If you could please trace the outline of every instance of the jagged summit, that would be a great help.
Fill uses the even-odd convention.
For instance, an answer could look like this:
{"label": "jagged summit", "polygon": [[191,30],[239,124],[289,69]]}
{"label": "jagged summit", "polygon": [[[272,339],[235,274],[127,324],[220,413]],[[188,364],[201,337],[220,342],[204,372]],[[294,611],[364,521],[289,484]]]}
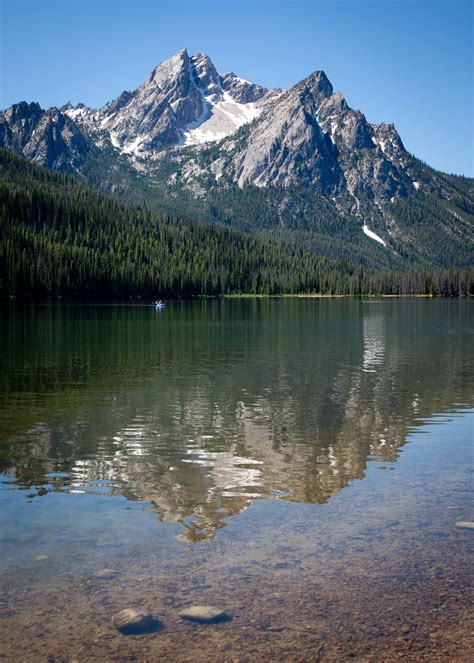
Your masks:
{"label": "jagged summit", "polygon": [[[369,125],[362,113],[350,108],[341,93],[336,92],[324,71],[316,71],[286,91],[266,88],[242,78],[232,72],[220,74],[208,54],[190,55],[185,47],[156,66],[143,84],[133,91],[126,91],[98,110],[80,104],[73,106],[68,102],[61,110],[64,116],[63,124],[71,134],[70,122],[100,149],[109,144],[138,165],[137,159],[152,159],[169,148],[198,146],[231,138],[243,125],[252,123],[245,142],[236,150],[231,143],[224,143],[221,155],[210,165],[208,174],[218,181],[224,172],[240,186],[251,183],[263,186],[270,184],[315,183],[333,196],[347,189],[355,199],[358,189],[375,197],[402,192],[410,181],[400,169],[403,164],[403,145],[394,127],[386,125]],[[27,105],[23,102],[4,112],[3,144],[12,145],[30,153],[28,127],[49,111],[42,111],[38,105]],[[365,151],[372,152],[373,158],[369,168]],[[11,127],[26,118],[30,118],[12,132]],[[354,166],[354,149],[359,157]],[[351,151],[351,160],[345,155]]]}
{"label": "jagged summit", "polygon": [[333,87],[325,72],[321,69],[310,74],[297,84],[295,87],[303,89],[308,88],[312,90],[319,98],[330,97],[333,93]]}
{"label": "jagged summit", "polygon": [[[61,108],[42,109],[37,103],[20,102],[0,114],[0,144],[44,166],[73,173],[105,188],[127,190],[136,186],[137,173],[144,187],[166,191],[167,202],[190,196],[212,203],[214,193],[238,200],[238,189],[278,187],[279,195],[270,193],[264,207],[255,218],[257,223],[268,214],[274,224],[294,224],[296,219],[332,218],[345,225],[347,218],[357,219],[358,232],[382,251],[401,246],[411,253],[412,247],[424,245],[409,226],[401,227],[399,219],[406,214],[404,200],[415,210],[419,196],[436,196],[429,204],[429,217],[449,243],[458,236],[463,237],[472,205],[461,183],[457,190],[446,178],[418,162],[406,150],[393,124],[370,124],[360,110],[351,108],[341,92],[335,91],[325,71],[317,70],[287,90],[269,89],[230,73],[220,73],[207,53],[192,55],[184,48],[156,66],[140,87],[123,93],[99,109],[68,103]],[[228,207],[218,220],[225,220],[242,212]],[[282,189],[301,192],[295,197],[280,198]],[[449,200],[461,199],[456,209]]]}
{"label": "jagged summit", "polygon": [[159,86],[165,81],[178,77],[182,71],[184,71],[188,68],[189,60],[189,56],[186,48],[180,49],[180,51],[156,66],[148,78],[147,83],[154,83]]}
{"label": "jagged summit", "polygon": [[155,67],[143,85],[132,92],[125,91],[116,99],[97,111],[80,106],[64,108],[64,112],[70,117],[82,123],[90,134],[94,134],[98,140],[107,139],[124,154],[140,157],[151,156],[157,151],[174,146],[196,145],[219,140],[234,133],[239,127],[259,116],[266,102],[278,92],[254,84],[233,74],[219,74],[209,56],[205,54],[189,55],[188,50],[184,48]]}
{"label": "jagged summit", "polygon": [[[98,110],[68,103],[61,110],[69,140],[74,131],[80,130],[99,148],[111,145],[123,155],[129,157],[134,167],[147,170],[142,160],[153,160],[169,148],[196,147],[225,139],[220,153],[206,168],[205,177],[219,181],[223,177],[239,185],[314,184],[327,194],[335,197],[346,191],[351,195],[356,211],[360,208],[360,195],[376,200],[405,194],[415,180],[407,170],[408,159],[402,143],[394,127],[390,125],[370,125],[361,111],[351,109],[341,93],[336,92],[324,71],[316,71],[288,90],[268,89],[231,73],[220,74],[208,54],[192,55],[184,48],[156,66],[143,84],[133,91],[126,91]],[[31,155],[38,138],[30,136],[29,127],[37,123],[44,112],[37,105],[29,107],[22,103],[4,112],[3,142]],[[245,139],[236,146],[230,138],[244,125],[251,123]],[[192,159],[184,169],[184,183],[194,179],[196,161]],[[17,127],[24,116],[30,119]],[[14,124],[13,135],[8,134]],[[40,154],[49,154],[44,148]]]}

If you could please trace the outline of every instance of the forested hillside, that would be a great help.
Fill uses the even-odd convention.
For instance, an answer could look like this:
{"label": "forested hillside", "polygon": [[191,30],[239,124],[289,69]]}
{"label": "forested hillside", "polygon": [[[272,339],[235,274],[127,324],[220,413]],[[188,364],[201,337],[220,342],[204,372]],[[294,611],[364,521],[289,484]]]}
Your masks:
{"label": "forested hillside", "polygon": [[221,226],[181,220],[173,216],[130,205],[92,190],[70,177],[41,168],[2,148],[0,157],[0,296],[37,297],[61,296],[82,298],[103,297],[161,297],[233,294],[238,293],[270,294],[291,293],[354,294],[402,294],[467,295],[473,292],[472,274],[468,269],[404,274],[382,272],[321,257],[292,239],[279,236],[256,237]]}

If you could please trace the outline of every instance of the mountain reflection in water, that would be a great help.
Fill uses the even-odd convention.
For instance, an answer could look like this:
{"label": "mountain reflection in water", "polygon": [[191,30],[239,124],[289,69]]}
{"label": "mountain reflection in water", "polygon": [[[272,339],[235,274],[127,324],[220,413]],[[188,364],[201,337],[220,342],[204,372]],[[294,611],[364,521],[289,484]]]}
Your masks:
{"label": "mountain reflection in water", "polygon": [[6,312],[0,336],[3,348],[0,417],[1,430],[0,469],[20,487],[32,487],[30,492],[47,499],[48,492],[122,494],[129,500],[149,503],[163,521],[181,522],[186,541],[210,540],[230,517],[249,507],[255,498],[270,498],[322,504],[354,479],[362,479],[368,460],[394,462],[410,428],[422,418],[450,407],[472,403],[468,346],[473,337],[472,303],[460,301],[352,301],[245,300],[171,303],[163,316],[146,307],[41,307]]}

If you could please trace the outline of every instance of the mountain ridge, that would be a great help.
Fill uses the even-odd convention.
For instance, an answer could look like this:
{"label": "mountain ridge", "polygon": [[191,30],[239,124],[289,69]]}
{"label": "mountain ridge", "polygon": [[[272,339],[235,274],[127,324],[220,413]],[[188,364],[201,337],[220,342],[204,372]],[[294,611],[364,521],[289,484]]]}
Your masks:
{"label": "mountain ridge", "polygon": [[[265,88],[230,73],[220,74],[206,54],[190,55],[185,48],[155,67],[142,85],[132,91],[126,91],[97,110],[80,104],[42,110],[36,103],[19,102],[0,114],[0,145],[23,155],[42,166],[71,173],[93,186],[169,209],[187,206],[197,218],[236,224],[241,211],[232,207],[234,200],[245,198],[251,206],[258,198],[257,189],[269,188],[274,194],[252,229],[247,223],[246,232],[260,232],[262,224],[290,229],[314,219],[311,241],[318,236],[318,226],[330,226],[335,248],[348,236],[351,222],[359,225],[361,237],[353,243],[356,260],[363,261],[367,252],[362,235],[377,245],[381,262],[444,265],[441,246],[445,243],[456,266],[472,265],[473,257],[468,247],[474,243],[474,180],[448,176],[426,166],[407,151],[393,124],[370,124],[361,111],[350,108],[342,93],[335,91],[325,73],[317,70],[287,90]],[[214,208],[215,199],[221,199],[229,213]],[[338,218],[338,229],[335,233],[331,217]],[[418,226],[412,221],[422,215]],[[288,195],[276,193],[282,187]]]}

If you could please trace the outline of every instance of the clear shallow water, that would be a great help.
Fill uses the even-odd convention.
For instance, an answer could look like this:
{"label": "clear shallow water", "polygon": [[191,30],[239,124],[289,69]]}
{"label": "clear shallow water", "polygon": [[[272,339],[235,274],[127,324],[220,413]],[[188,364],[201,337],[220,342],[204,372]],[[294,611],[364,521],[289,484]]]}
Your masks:
{"label": "clear shallow water", "polygon": [[[239,300],[172,303],[163,311],[141,306],[46,306],[1,312],[0,498],[3,640],[0,651],[8,660],[31,659],[127,660],[134,656],[200,659],[203,635],[214,643],[206,658],[285,659],[395,658],[399,651],[415,658],[469,657],[465,614],[471,581],[469,560],[474,534],[453,526],[458,520],[472,520],[473,363],[474,307],[470,301],[398,301]],[[150,609],[164,620],[161,633],[126,639],[110,626],[111,613],[129,605]],[[177,609],[191,602],[222,604],[234,616],[231,623],[196,629],[178,620]],[[113,567],[118,574],[113,581],[98,580],[92,573],[103,567]]]}

